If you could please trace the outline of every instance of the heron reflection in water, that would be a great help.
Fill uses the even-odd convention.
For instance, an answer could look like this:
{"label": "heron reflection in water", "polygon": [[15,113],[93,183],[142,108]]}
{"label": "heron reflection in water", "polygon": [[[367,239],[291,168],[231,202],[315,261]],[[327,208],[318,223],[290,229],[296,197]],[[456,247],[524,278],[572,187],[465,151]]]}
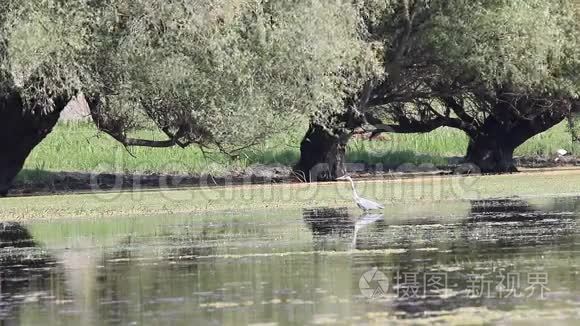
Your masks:
{"label": "heron reflection in water", "polygon": [[351,247],[351,249],[356,249],[356,244],[357,240],[358,232],[362,229],[379,221],[384,219],[384,215],[382,214],[366,214],[366,213],[356,219]]}
{"label": "heron reflection in water", "polygon": [[384,215],[379,213],[375,214],[369,213],[364,213],[357,217],[350,214],[347,208],[318,208],[304,210],[303,215],[304,220],[311,230],[313,234],[317,250],[344,250],[342,246],[336,247],[337,243],[341,242],[350,250],[355,249],[360,231],[381,221],[384,219]]}

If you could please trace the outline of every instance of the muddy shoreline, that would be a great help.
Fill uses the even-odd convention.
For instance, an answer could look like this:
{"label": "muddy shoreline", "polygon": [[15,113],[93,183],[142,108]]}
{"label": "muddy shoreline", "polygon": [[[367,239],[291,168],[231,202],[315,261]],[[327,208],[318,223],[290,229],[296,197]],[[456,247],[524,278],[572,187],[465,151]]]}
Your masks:
{"label": "muddy shoreline", "polygon": [[[27,182],[17,181],[9,193],[9,197],[49,195],[109,191],[131,191],[182,188],[215,187],[285,183],[301,183],[300,177],[293,174],[290,167],[279,165],[258,165],[248,168],[244,171],[221,176],[205,175],[161,174],[126,174],[75,172],[43,172],[43,176],[39,181]],[[467,164],[461,164],[460,158],[450,158],[450,164],[446,166],[437,166],[430,164],[415,165],[410,163],[394,167],[377,167],[362,163],[348,164],[348,173],[360,179],[402,179],[459,174],[478,174],[477,167]],[[517,157],[516,161],[518,168],[523,172],[540,172],[580,167],[580,159],[572,156],[562,157],[556,163],[553,158],[531,157]]]}

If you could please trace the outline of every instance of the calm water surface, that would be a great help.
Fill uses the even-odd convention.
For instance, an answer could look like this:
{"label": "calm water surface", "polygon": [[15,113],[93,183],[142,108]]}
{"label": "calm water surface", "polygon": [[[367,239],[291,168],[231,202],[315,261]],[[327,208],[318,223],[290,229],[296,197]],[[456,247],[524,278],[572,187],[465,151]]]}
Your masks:
{"label": "calm water surface", "polygon": [[580,197],[529,200],[507,199],[422,205],[386,209],[384,215],[361,215],[355,210],[322,208],[297,211],[265,211],[200,215],[54,221],[27,224],[7,223],[0,224],[0,320],[7,325],[102,325],[207,325],[270,324],[275,325],[334,324],[445,323],[553,324],[574,325],[580,318],[580,288],[579,284],[580,240],[578,221]]}

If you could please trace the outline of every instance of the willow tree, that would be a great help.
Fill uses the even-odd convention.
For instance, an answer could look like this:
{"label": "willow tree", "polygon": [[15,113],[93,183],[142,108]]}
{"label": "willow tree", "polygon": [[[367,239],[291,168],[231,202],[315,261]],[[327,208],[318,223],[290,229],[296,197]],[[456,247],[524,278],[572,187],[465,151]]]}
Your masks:
{"label": "willow tree", "polygon": [[[370,55],[357,36],[357,20],[350,6],[338,3],[331,5],[316,1],[289,2],[285,1],[196,1],[194,9],[179,2],[156,1],[136,1],[130,6],[123,5],[117,10],[126,12],[126,20],[117,24],[122,41],[113,45],[114,51],[98,55],[104,59],[99,73],[116,91],[100,90],[97,96],[88,96],[98,126],[126,145],[164,146],[177,144],[183,146],[195,144],[228,152],[254,144],[270,134],[282,132],[295,125],[296,118],[306,113],[326,111],[337,106],[343,96],[359,88],[361,82],[368,73],[364,64]],[[168,136],[166,141],[160,142],[128,138],[127,132],[140,124],[141,116],[153,123]]]}
{"label": "willow tree", "polygon": [[59,114],[82,85],[91,85],[92,81],[83,64],[83,52],[90,48],[86,38],[89,33],[86,27],[91,15],[76,10],[85,9],[78,3],[66,5],[69,10],[48,6],[50,2],[7,0],[0,3],[0,195],[4,195],[13,179],[20,170],[30,151],[48,135],[59,118]]}
{"label": "willow tree", "polygon": [[[254,144],[275,133],[285,132],[307,113],[332,111],[349,94],[356,91],[372,72],[372,55],[358,36],[358,19],[351,4],[311,1],[191,0],[119,0],[85,1],[35,0],[19,1],[13,0],[1,4],[0,26],[2,39],[0,77],[0,193],[4,193],[30,152],[51,130],[66,104],[76,95],[85,94],[96,126],[126,146],[146,146],[159,147],[196,145],[229,153]],[[168,137],[164,140],[131,138],[132,132],[141,128],[157,128]]]}
{"label": "willow tree", "polygon": [[355,11],[349,11],[344,13],[355,15],[359,23],[356,30],[366,49],[365,50],[373,55],[361,58],[367,62],[359,62],[360,66],[368,67],[369,72],[363,75],[363,81],[358,89],[353,90],[342,96],[337,106],[321,114],[318,110],[312,114],[309,127],[300,145],[300,159],[293,169],[307,181],[326,180],[332,180],[346,173],[345,165],[346,147],[355,129],[367,124],[367,120],[363,111],[367,111],[371,95],[379,84],[383,84],[390,68],[385,65],[390,52],[396,52],[389,49],[397,47],[394,43],[397,37],[394,30],[387,30],[387,21],[397,16],[396,12],[398,8],[394,1],[374,0],[353,0]]}
{"label": "willow tree", "polygon": [[489,1],[473,2],[459,15],[453,1],[445,3],[432,17],[429,29],[418,34],[417,39],[421,45],[410,49],[410,53],[429,53],[425,58],[430,67],[420,72],[424,77],[420,79],[422,90],[427,90],[427,94],[416,94],[411,101],[394,103],[385,107],[385,113],[395,122],[394,129],[411,132],[429,130],[444,126],[455,128],[464,131],[470,139],[465,160],[475,164],[484,172],[499,173],[517,171],[512,159],[515,149],[534,136],[549,129],[580,110],[580,27],[574,1]]}
{"label": "willow tree", "polygon": [[[580,56],[578,18],[573,1],[567,0],[552,2],[515,0],[463,1],[398,0],[372,11],[366,20],[364,37],[368,43],[382,52],[383,70],[380,78],[369,79],[354,97],[346,101],[342,113],[324,121],[312,124],[323,134],[307,133],[302,148],[302,156],[298,169],[308,171],[317,165],[329,167],[327,177],[332,178],[344,173],[344,151],[334,151],[327,149],[334,147],[344,148],[354,129],[363,126],[374,132],[394,132],[407,133],[428,132],[444,126],[462,130],[470,137],[470,144],[465,160],[476,164],[485,172],[514,172],[513,155],[514,149],[530,138],[562,121],[578,108],[579,84],[578,80]],[[322,143],[317,139],[333,139],[325,145],[328,153],[338,153],[338,157],[329,156],[309,156],[308,143]]]}

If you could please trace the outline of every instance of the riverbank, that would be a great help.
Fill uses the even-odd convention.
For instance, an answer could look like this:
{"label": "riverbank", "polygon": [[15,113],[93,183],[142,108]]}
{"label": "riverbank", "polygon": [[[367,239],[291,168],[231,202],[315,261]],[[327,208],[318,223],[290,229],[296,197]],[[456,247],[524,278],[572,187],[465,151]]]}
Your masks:
{"label": "riverbank", "polygon": [[[215,175],[209,173],[196,175],[184,174],[148,173],[70,172],[58,172],[25,170],[22,174],[27,176],[18,179],[9,193],[10,196],[30,196],[107,191],[132,191],[183,188],[214,187],[238,185],[257,184],[300,183],[302,177],[294,174],[291,167],[278,164],[266,165],[258,164],[243,169]],[[461,174],[478,174],[478,168],[470,164],[462,164],[461,157],[448,158],[448,164],[437,166],[431,163],[414,164],[410,163],[404,163],[398,166],[385,166],[381,164],[353,163],[346,164],[348,173],[358,179],[400,179]],[[556,162],[553,158],[539,157],[516,157],[516,162],[521,171],[534,172],[540,172],[576,169],[580,164],[580,160],[572,155],[559,158]]]}
{"label": "riverbank", "polygon": [[[260,209],[279,209],[325,207],[354,207],[351,197],[350,187],[347,183],[332,182],[327,183],[301,184],[273,184],[261,185],[245,184],[220,187],[207,187],[180,189],[163,189],[136,191],[101,191],[55,196],[12,197],[0,199],[0,220],[22,220],[79,217],[133,216],[163,214],[191,214],[215,211],[234,211]],[[580,194],[580,169],[566,169],[551,171],[526,171],[518,174],[489,176],[445,176],[433,175],[409,178],[392,177],[357,181],[358,191],[366,197],[374,199],[389,206],[398,205],[410,205],[419,201],[438,205],[445,202],[454,201],[476,200],[489,198],[555,196]]]}

